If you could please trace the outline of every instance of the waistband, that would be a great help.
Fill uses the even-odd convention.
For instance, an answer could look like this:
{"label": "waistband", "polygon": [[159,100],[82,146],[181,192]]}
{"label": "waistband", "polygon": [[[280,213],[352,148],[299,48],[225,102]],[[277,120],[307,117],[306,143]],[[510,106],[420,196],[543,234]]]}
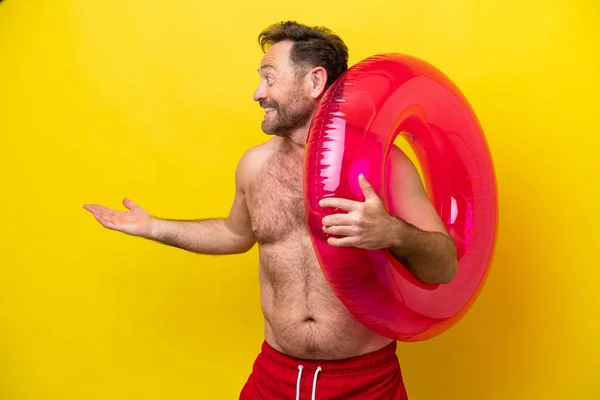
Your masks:
{"label": "waistband", "polygon": [[296,372],[301,364],[304,369],[313,370],[320,367],[322,371],[321,374],[330,375],[344,375],[361,373],[374,370],[398,363],[396,354],[397,342],[393,341],[388,345],[376,351],[358,356],[350,358],[338,360],[322,360],[304,359],[292,357],[278,351],[264,341],[262,345],[262,350],[261,355],[271,363],[281,368],[292,369]]}

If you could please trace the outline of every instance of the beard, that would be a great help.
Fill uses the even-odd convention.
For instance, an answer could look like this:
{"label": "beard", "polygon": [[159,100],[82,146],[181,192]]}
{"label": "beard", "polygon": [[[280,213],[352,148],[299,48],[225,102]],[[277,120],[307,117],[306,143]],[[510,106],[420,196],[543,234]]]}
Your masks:
{"label": "beard", "polygon": [[315,105],[310,100],[301,97],[298,93],[291,102],[289,106],[284,106],[274,101],[261,101],[260,104],[263,108],[273,108],[275,115],[266,115],[262,123],[262,129],[264,133],[284,137],[288,137],[295,131],[306,125],[310,120],[315,109]]}

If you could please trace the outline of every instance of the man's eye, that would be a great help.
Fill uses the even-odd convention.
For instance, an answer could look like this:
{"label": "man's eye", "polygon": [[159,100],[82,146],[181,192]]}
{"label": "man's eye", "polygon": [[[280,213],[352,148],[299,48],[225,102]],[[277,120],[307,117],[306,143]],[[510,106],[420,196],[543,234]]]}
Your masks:
{"label": "man's eye", "polygon": [[265,79],[267,83],[270,83],[271,82],[273,78],[270,76],[266,76]]}

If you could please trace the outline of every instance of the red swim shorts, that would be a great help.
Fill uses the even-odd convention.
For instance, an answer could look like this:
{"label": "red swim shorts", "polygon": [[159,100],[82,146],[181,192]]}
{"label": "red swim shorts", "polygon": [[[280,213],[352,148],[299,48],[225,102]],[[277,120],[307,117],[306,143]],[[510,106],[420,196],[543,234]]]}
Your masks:
{"label": "red swim shorts", "polygon": [[240,400],[346,400],[408,400],[396,352],[396,341],[375,352],[347,359],[331,361],[297,359],[281,353],[264,342],[260,353],[254,363],[252,372],[240,394]]}

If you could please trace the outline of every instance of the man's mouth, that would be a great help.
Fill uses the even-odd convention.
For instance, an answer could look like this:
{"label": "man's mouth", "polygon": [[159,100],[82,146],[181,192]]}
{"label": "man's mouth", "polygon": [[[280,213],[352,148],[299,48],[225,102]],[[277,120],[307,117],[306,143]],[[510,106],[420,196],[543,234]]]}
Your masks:
{"label": "man's mouth", "polygon": [[275,108],[274,108],[266,107],[268,108],[264,108],[265,114],[267,114],[271,113],[275,111]]}

